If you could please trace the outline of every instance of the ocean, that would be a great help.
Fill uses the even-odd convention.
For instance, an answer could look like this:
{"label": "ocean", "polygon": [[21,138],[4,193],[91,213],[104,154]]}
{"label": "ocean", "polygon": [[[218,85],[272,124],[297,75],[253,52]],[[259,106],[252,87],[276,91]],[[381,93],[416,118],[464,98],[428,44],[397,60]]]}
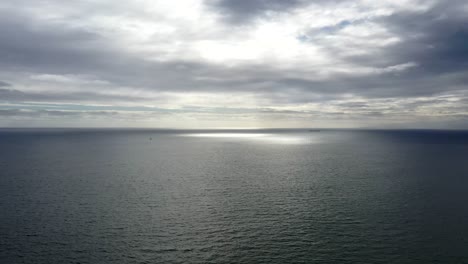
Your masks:
{"label": "ocean", "polygon": [[468,132],[455,131],[406,130],[175,130],[1,129],[0,134],[0,263],[222,263],[468,263]]}

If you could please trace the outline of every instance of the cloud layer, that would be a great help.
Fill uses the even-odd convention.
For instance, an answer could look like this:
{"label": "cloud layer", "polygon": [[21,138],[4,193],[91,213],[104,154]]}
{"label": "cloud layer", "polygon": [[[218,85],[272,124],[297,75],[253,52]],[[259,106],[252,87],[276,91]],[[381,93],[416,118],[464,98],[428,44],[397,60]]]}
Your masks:
{"label": "cloud layer", "polygon": [[144,0],[124,1],[106,0],[65,2],[56,0],[9,0],[0,2],[0,126],[96,126],[199,127],[411,127],[468,128],[468,4],[464,1],[420,0],[376,1],[362,0],[310,1],[296,0],[280,1],[274,0],[154,1]]}

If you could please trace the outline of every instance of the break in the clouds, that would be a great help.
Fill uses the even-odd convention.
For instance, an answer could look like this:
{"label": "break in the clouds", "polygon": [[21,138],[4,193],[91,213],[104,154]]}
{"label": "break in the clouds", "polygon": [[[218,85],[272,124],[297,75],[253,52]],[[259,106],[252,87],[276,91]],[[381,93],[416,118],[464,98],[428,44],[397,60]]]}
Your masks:
{"label": "break in the clouds", "polygon": [[404,127],[468,128],[468,5],[467,1],[417,0],[333,0],[205,0],[162,1],[146,0],[123,1],[109,0],[83,1],[35,0],[0,1],[0,126],[77,126],[216,127]]}

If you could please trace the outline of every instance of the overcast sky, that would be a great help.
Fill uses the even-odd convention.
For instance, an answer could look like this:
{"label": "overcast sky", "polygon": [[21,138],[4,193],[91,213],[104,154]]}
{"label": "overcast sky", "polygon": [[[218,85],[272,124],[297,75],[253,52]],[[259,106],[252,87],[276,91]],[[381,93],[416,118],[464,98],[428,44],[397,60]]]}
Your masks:
{"label": "overcast sky", "polygon": [[36,127],[97,127],[237,128],[284,127],[468,128],[468,0],[308,0],[135,0],[131,1],[109,0],[1,0],[0,8],[0,126],[7,127],[31,126]]}

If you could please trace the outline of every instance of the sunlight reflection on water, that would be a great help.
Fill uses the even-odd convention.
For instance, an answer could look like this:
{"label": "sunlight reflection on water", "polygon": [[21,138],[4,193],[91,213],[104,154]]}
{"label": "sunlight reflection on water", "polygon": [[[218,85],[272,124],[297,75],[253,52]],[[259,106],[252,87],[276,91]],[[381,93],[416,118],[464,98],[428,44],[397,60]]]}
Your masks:
{"label": "sunlight reflection on water", "polygon": [[288,134],[282,134],[256,133],[195,133],[191,134],[186,134],[181,136],[189,137],[210,138],[218,139],[239,140],[250,140],[260,142],[272,143],[281,144],[301,144],[310,143],[313,141],[311,137],[303,134],[294,134],[296,135]]}

